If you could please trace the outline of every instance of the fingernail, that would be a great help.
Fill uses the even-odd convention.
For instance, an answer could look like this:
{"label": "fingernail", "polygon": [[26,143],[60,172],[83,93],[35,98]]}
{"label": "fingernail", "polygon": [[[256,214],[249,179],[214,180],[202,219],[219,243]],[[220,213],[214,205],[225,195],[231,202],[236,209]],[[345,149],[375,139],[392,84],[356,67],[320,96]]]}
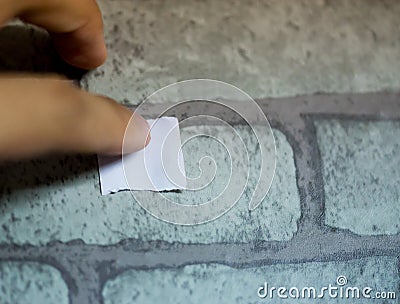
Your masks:
{"label": "fingernail", "polygon": [[151,137],[150,132],[150,127],[146,120],[140,115],[136,113],[134,113],[129,123],[125,134],[123,152],[125,154],[134,152],[142,149],[147,146],[150,141]]}
{"label": "fingernail", "polygon": [[150,143],[151,137],[151,135],[149,131],[146,139],[145,146],[146,146]]}

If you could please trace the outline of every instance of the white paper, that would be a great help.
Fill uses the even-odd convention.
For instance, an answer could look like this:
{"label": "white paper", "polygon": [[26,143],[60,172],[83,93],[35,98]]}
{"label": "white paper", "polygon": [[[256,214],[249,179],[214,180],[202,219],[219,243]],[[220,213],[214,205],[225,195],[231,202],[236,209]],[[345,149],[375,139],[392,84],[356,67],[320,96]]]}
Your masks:
{"label": "white paper", "polygon": [[181,143],[178,120],[173,117],[163,117],[155,120],[147,120],[150,126],[151,141],[143,150],[130,154],[116,157],[102,156],[98,156],[100,178],[101,190],[102,195],[117,192],[123,190],[146,190],[157,191],[186,189],[186,180],[183,155],[181,147]]}

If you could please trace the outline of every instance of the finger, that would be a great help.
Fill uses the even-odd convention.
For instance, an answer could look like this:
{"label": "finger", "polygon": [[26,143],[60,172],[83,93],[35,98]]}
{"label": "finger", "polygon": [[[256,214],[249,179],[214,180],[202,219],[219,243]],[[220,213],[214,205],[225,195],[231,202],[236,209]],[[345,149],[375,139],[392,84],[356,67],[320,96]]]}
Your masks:
{"label": "finger", "polygon": [[133,152],[143,148],[150,140],[148,124],[144,119],[111,99],[90,94],[75,87],[70,82],[56,78],[45,78],[37,79],[26,77],[0,77],[0,89],[1,93],[0,101],[0,160],[28,158],[50,153],[61,152],[73,153],[78,152],[108,154],[121,154],[124,135],[129,121],[132,117],[131,124],[126,137],[124,152]]}
{"label": "finger", "polygon": [[98,6],[94,0],[64,0],[60,1],[48,0],[21,0],[17,1],[13,0],[0,0],[0,3],[6,1],[3,5],[4,9],[0,10],[0,22],[4,22],[8,19],[14,17],[19,17],[25,21],[47,29],[53,37],[55,46],[62,57],[70,64],[81,68],[88,69],[94,68],[102,64],[107,57],[107,53],[103,35],[103,26],[101,14]]}

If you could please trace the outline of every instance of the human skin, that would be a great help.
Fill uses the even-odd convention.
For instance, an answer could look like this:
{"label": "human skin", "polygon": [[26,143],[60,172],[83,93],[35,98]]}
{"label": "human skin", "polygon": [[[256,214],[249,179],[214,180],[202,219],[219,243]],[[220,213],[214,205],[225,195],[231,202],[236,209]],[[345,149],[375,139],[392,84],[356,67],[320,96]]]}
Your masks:
{"label": "human skin", "polygon": [[[148,124],[143,118],[109,98],[88,93],[74,86],[72,82],[58,75],[18,74],[7,74],[0,74],[0,161],[24,159],[55,153],[84,153],[121,154],[123,141],[128,122],[132,119],[124,144],[124,152],[132,152],[142,149],[150,140]],[[16,17],[46,29],[50,34],[56,48],[62,58],[71,65],[85,69],[92,69],[102,65],[108,56],[103,36],[103,25],[100,10],[94,0],[0,0],[0,26]]]}

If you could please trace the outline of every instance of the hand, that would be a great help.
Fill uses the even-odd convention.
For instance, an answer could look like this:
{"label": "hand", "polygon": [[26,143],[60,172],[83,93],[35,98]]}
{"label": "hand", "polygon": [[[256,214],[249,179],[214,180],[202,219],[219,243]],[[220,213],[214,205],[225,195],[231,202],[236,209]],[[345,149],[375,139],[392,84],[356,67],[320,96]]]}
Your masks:
{"label": "hand", "polygon": [[[117,103],[109,98],[93,95],[79,89],[60,76],[3,74],[0,78],[0,160],[9,160],[33,157],[49,153],[68,152],[98,153],[105,154],[121,154],[124,134],[128,123],[132,116],[132,124],[126,137],[124,151],[131,152],[141,149],[149,142],[149,126],[143,118]],[[58,51],[64,60],[70,64],[85,69],[95,68],[105,61],[107,54],[103,36],[103,28],[100,10],[94,0],[0,0],[0,25],[15,17],[42,27],[48,30]]]}

